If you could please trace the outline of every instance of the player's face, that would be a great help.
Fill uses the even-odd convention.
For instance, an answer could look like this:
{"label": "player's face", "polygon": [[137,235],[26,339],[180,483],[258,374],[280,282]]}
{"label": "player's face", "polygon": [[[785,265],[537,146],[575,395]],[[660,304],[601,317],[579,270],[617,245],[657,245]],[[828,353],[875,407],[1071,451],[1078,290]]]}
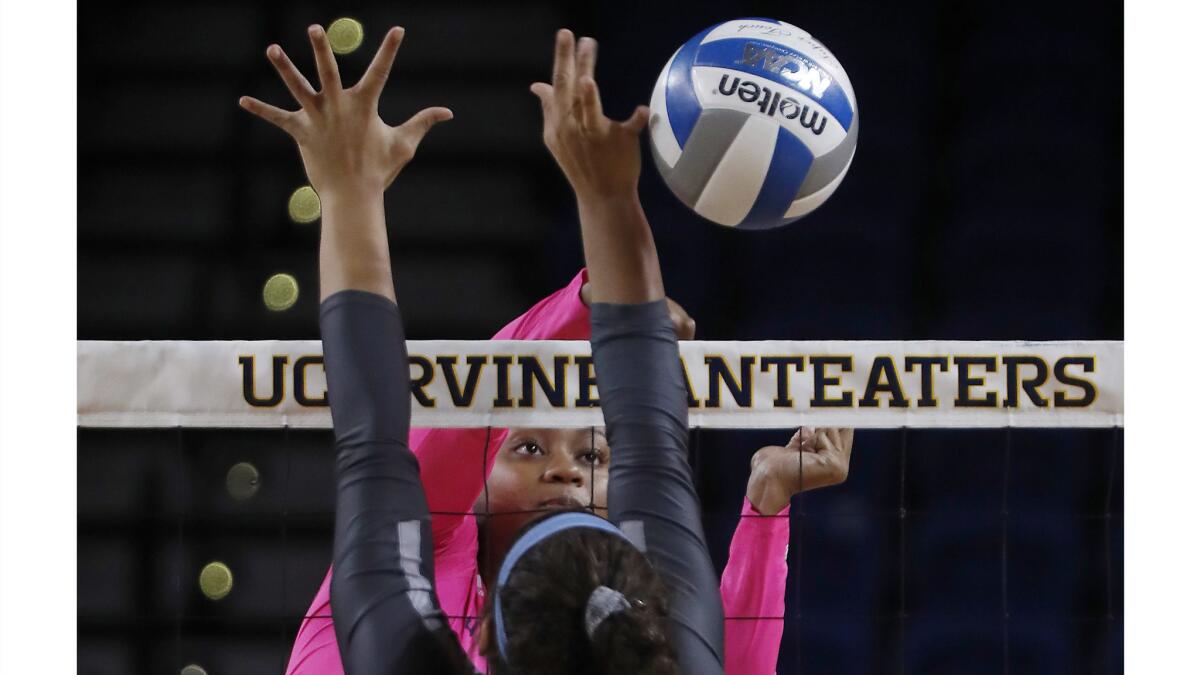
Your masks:
{"label": "player's face", "polygon": [[610,453],[603,429],[556,429],[512,428],[499,451],[487,484],[487,510],[492,513],[521,512],[514,520],[515,527],[547,510],[577,507],[592,507],[599,515],[606,516],[608,473]]}

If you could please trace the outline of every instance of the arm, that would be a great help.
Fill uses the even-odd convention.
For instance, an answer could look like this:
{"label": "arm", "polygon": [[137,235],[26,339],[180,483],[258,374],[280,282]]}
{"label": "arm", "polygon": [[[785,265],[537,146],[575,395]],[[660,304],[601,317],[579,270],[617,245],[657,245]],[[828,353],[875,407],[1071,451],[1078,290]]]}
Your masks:
{"label": "arm", "polygon": [[593,74],[597,43],[585,38],[576,46],[573,36],[565,29],[557,35],[553,86],[538,82],[531,89],[541,99],[545,123],[544,140],[575,190],[592,290],[592,343],[602,408],[613,453],[609,486],[609,515],[648,555],[671,594],[670,633],[682,671],[691,675],[722,672],[722,614],[718,587],[702,531],[699,504],[687,458],[687,404],[675,332],[670,321],[653,238],[636,194],[641,155],[637,139],[647,120],[647,110],[640,106],[629,120],[617,123],[603,116]]}
{"label": "arm", "polygon": [[[432,514],[432,533],[436,562],[452,544],[465,516],[482,489],[484,476],[480,471],[464,471],[464,466],[478,466],[477,462],[485,461],[489,473],[496,452],[506,437],[506,429],[492,429],[490,440],[487,429],[430,429],[416,428],[410,430],[410,445],[420,465],[422,480]],[[562,288],[542,300],[501,329],[492,339],[524,340],[547,339],[588,339],[591,333],[589,319],[590,288],[585,268]],[[331,575],[327,574],[302,621],[292,648],[286,675],[339,675],[342,671],[329,603],[329,590]],[[695,332],[695,323],[681,306],[669,300],[673,327],[681,339],[691,339]],[[482,460],[476,453],[487,445],[487,454]]]}
{"label": "arm", "polygon": [[721,594],[725,617],[725,650],[727,675],[761,675],[775,672],[784,626],[784,602],[787,574],[787,550],[789,542],[789,505],[772,517],[760,513],[747,497],[743,504],[741,515],[730,545],[728,561],[721,577]]}
{"label": "arm", "polygon": [[331,601],[336,635],[345,673],[470,672],[433,591],[433,555],[431,521],[415,457],[407,445],[410,398],[407,355],[400,316],[394,303],[381,295],[346,289],[322,301],[320,320],[336,446],[337,499]]}
{"label": "arm", "polygon": [[303,109],[291,113],[245,97],[241,106],[287,131],[298,143],[308,176],[324,201],[320,261],[322,306],[320,320],[337,452],[336,472],[338,495],[331,597],[338,643],[346,673],[464,671],[469,668],[437,604],[430,580],[433,576],[430,519],[415,457],[409,450],[410,388],[406,347],[392,285],[382,204],[384,191],[412,155],[421,138],[436,121],[448,118],[448,109],[427,109],[399,128],[388,127],[377,115],[377,103],[403,32],[392,28],[359,85],[344,91],[324,31],[313,25],[309,30],[323,90],[317,94],[276,45],[269,47],[268,56]]}
{"label": "arm", "polygon": [[648,121],[649,109],[640,105],[628,119],[620,123],[606,118],[602,112],[598,89],[593,76],[596,57],[596,41],[588,38],[579,41],[577,58],[575,38],[565,29],[557,34],[553,84],[535,83],[530,89],[541,101],[544,119],[544,141],[575,191],[578,206],[586,261],[590,276],[592,300],[598,303],[641,303],[659,300],[665,296],[653,237],[637,196],[637,183],[640,172],[639,136]]}
{"label": "arm", "polygon": [[687,403],[682,371],[678,366],[678,346],[668,318],[664,301],[637,304],[596,304],[593,308],[593,348],[600,398],[612,453],[609,480],[609,517],[647,554],[670,593],[669,631],[682,673],[695,674],[723,673],[723,614],[717,581],[703,532],[699,500],[693,484],[687,453]]}
{"label": "arm", "polygon": [[789,537],[790,498],[800,492],[841,483],[847,478],[853,438],[853,429],[818,429],[800,428],[786,446],[768,446],[756,451],[740,520],[731,542],[729,559],[721,578],[721,594],[727,619],[725,637],[727,674],[732,675],[752,675],[774,672],[782,637]]}

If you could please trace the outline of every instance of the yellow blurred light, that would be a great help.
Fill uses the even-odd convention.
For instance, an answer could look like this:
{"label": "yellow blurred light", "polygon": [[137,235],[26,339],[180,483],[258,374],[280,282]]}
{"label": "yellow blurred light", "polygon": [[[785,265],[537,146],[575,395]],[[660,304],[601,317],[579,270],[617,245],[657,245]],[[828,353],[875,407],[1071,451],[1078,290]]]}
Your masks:
{"label": "yellow blurred light", "polygon": [[332,22],[327,29],[327,34],[332,51],[336,54],[343,55],[351,53],[359,48],[363,41],[364,33],[362,24],[353,18],[343,17]]}
{"label": "yellow blurred light", "polygon": [[258,469],[252,464],[248,462],[240,462],[233,465],[226,474],[226,488],[231,497],[239,501],[248,499],[256,494],[260,486],[260,475]]}
{"label": "yellow blurred light", "polygon": [[202,593],[211,600],[221,600],[231,592],[233,585],[233,576],[229,567],[221,562],[215,561],[209,563],[202,568],[199,577],[199,583]]}
{"label": "yellow blurred light", "polygon": [[264,285],[262,293],[264,303],[270,311],[285,311],[295,304],[299,296],[299,288],[297,280],[292,275],[285,273],[277,273],[269,278]]}
{"label": "yellow blurred light", "polygon": [[321,215],[321,203],[318,195],[312,187],[306,185],[295,190],[291,195],[288,201],[288,214],[292,221],[301,224],[311,223],[319,219]]}

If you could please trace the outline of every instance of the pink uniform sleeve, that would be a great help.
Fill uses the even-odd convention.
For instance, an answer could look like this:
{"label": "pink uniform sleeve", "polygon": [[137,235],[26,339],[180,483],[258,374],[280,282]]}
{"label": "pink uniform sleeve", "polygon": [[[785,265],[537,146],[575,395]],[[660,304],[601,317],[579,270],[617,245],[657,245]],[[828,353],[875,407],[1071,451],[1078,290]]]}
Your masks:
{"label": "pink uniform sleeve", "polygon": [[343,675],[344,671],[342,665],[333,622],[330,600],[331,567],[323,580],[309,609],[302,621],[292,649],[285,675]]}
{"label": "pink uniform sleeve", "polygon": [[[437,429],[415,428],[410,431],[410,445],[420,464],[422,481],[433,518],[433,533],[435,548],[435,568],[451,553],[446,549],[455,541],[461,541],[457,534],[483,488],[485,477],[490,471],[496,454],[507,433],[504,429],[484,429]],[[565,287],[545,298],[503,328],[492,338],[497,340],[586,339],[590,337],[589,311],[578,295],[588,276],[584,268]],[[300,626],[289,660],[285,675],[343,675],[343,670],[333,624],[329,598],[330,573],[326,576]],[[478,461],[478,471],[465,472],[463,467]],[[439,599],[452,588],[443,589],[439,583]],[[486,444],[486,454],[481,453]]]}
{"label": "pink uniform sleeve", "polygon": [[771,675],[775,672],[784,626],[784,601],[787,572],[787,550],[790,536],[789,521],[790,505],[772,517],[762,516],[746,498],[730,547],[729,558],[721,578],[721,592],[725,614],[725,662],[727,675]]}

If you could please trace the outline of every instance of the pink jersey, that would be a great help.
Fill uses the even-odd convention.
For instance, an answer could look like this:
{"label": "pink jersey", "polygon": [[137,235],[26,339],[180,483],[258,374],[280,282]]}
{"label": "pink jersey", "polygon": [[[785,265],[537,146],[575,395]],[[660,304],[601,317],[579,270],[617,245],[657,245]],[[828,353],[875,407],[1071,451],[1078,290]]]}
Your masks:
{"label": "pink jersey", "polygon": [[[410,433],[410,446],[418,459],[433,523],[435,585],[438,599],[462,645],[480,672],[488,672],[485,658],[478,653],[474,632],[478,616],[483,616],[486,593],[477,563],[478,535],[475,517],[462,515],[471,513],[507,431],[502,429],[413,429]],[[721,578],[721,591],[726,619],[725,644],[726,672],[730,675],[763,675],[773,673],[782,635],[788,537],[788,509],[773,517],[761,517],[746,500],[731,545],[728,563]],[[578,294],[588,275],[584,269],[567,286],[546,298],[499,331],[493,340],[584,340],[590,337],[589,313]],[[343,670],[335,634],[330,605],[330,576],[328,572],[301,624],[286,671],[287,675],[343,675]],[[486,446],[485,469],[465,472],[463,467],[478,458],[476,450]]]}

